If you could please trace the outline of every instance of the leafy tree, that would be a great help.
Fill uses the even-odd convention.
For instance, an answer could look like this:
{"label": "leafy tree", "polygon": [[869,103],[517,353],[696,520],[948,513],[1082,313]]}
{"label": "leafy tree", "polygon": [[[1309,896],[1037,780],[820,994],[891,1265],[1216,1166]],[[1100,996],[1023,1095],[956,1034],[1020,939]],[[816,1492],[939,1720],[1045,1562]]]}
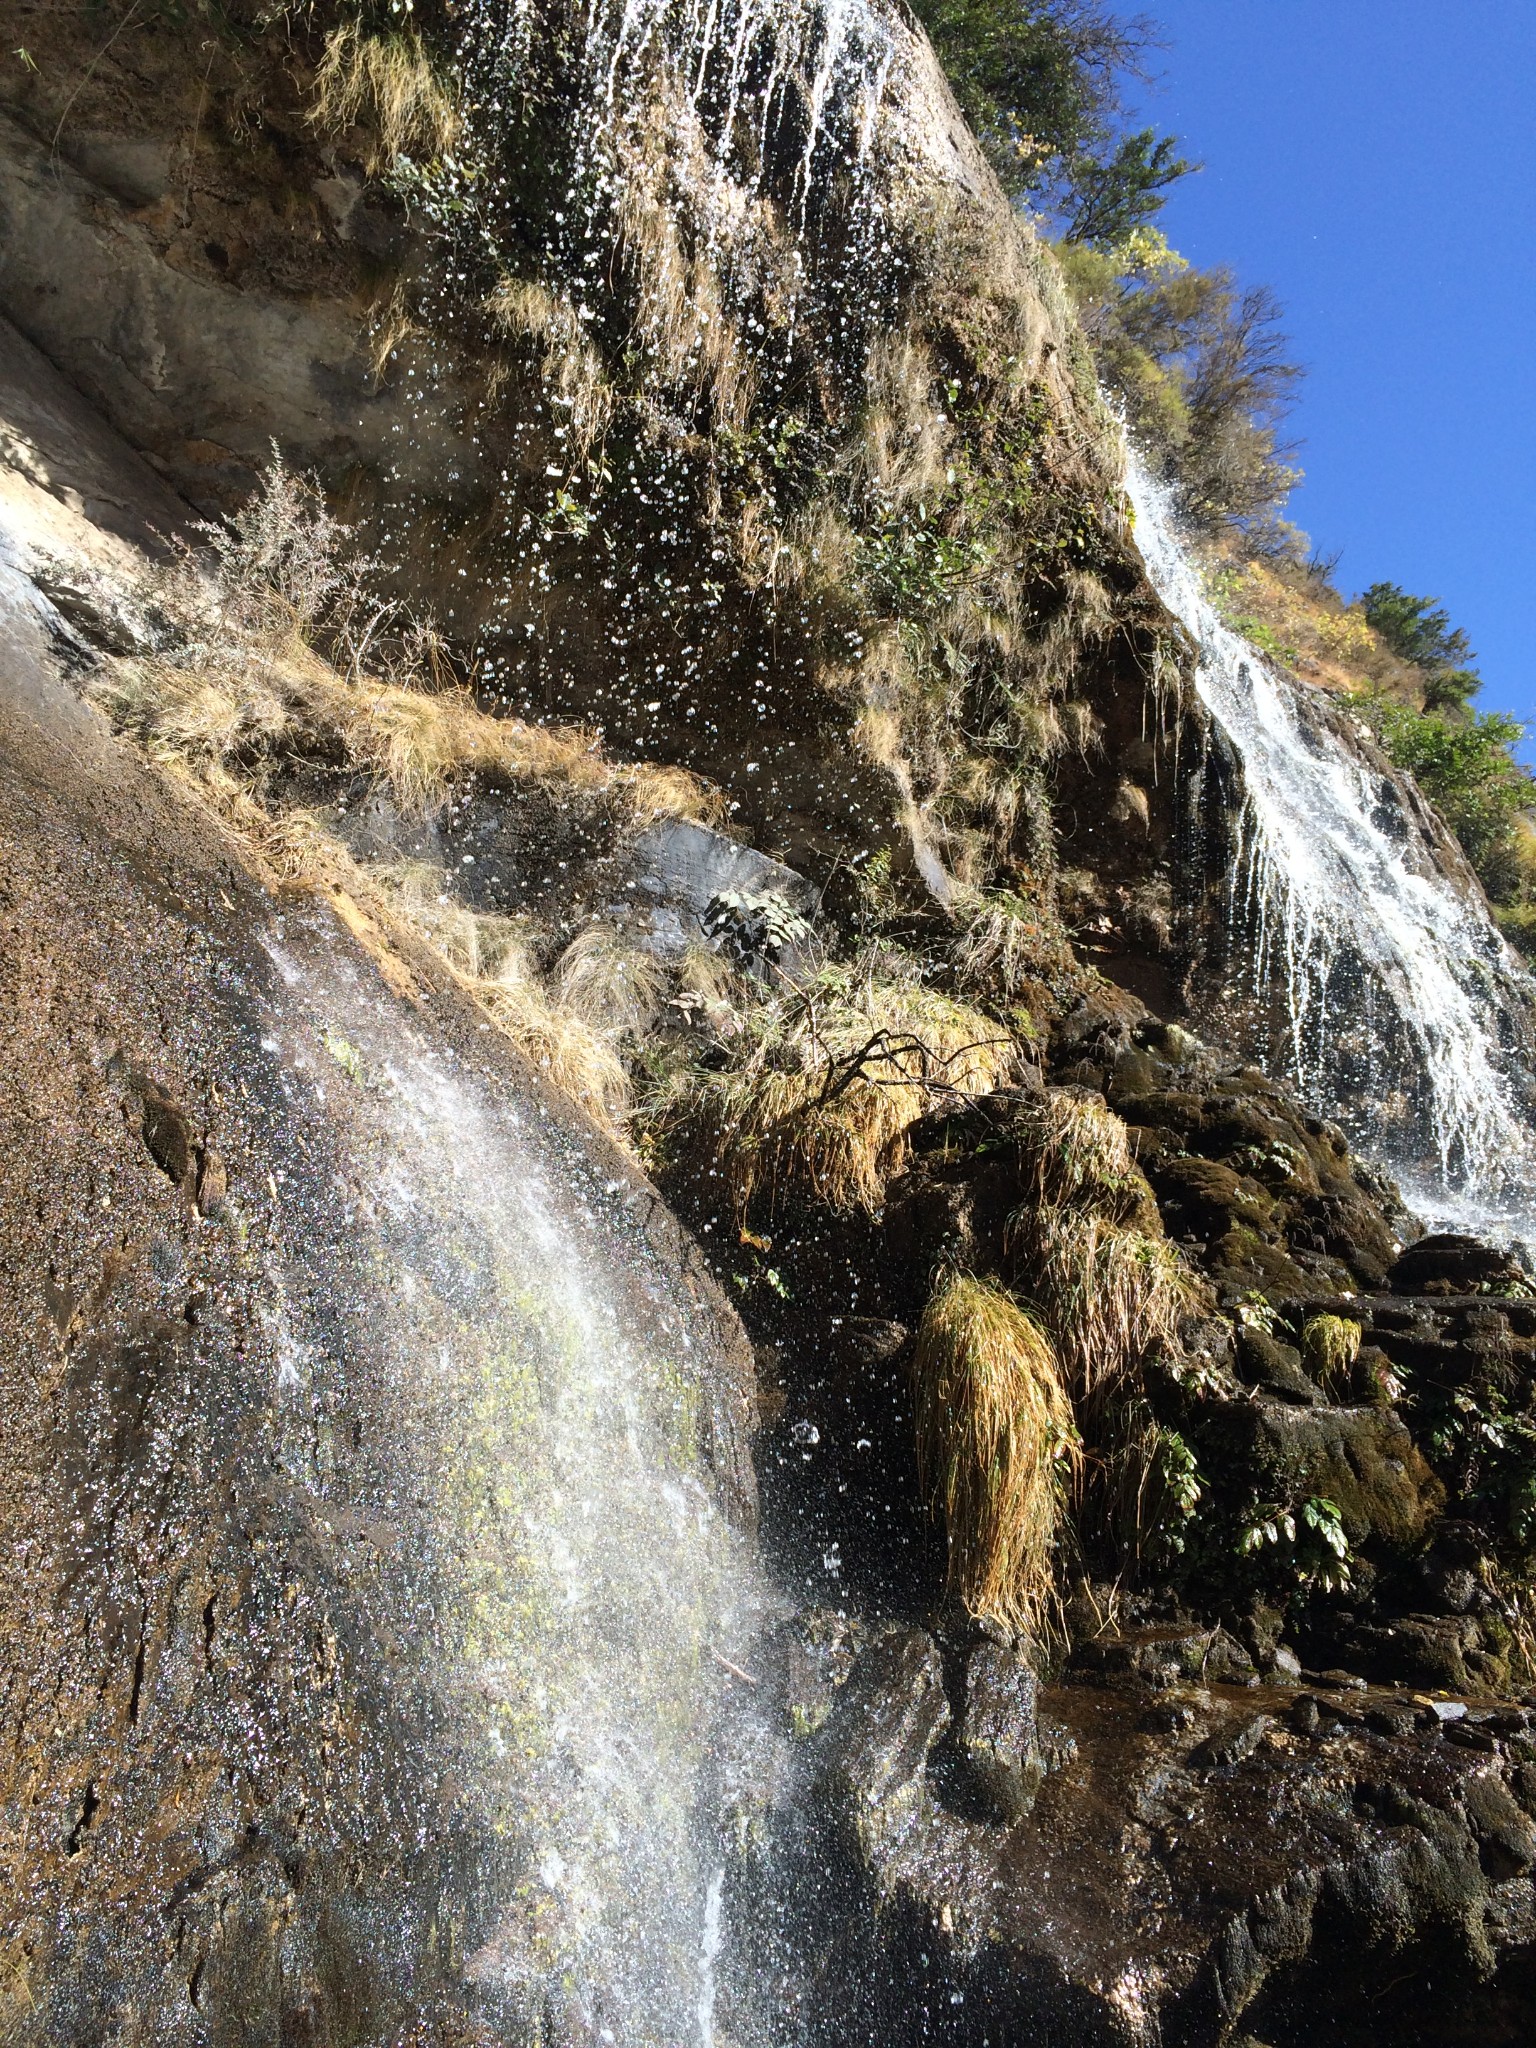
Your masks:
{"label": "leafy tree", "polygon": [[1236,521],[1257,538],[1271,522],[1297,477],[1278,434],[1302,373],[1287,357],[1278,304],[1265,288],[1242,290],[1228,269],[1195,270],[1153,229],[1143,225],[1111,251],[1068,243],[1059,250],[1065,272],[1102,375],[1123,403],[1132,434],[1145,455],[1173,481],[1186,516],[1207,530]]}
{"label": "leafy tree", "polygon": [[1155,129],[1148,128],[1125,137],[1111,155],[1100,160],[1078,159],[1071,169],[1070,213],[1065,228],[1066,241],[1110,250],[1149,224],[1162,207],[1164,191],[1197,167],[1192,161],[1178,156],[1175,137],[1157,137]]}
{"label": "leafy tree", "polygon": [[1412,595],[1397,584],[1382,581],[1367,588],[1360,601],[1366,619],[1393,651],[1425,672],[1425,707],[1432,711],[1465,711],[1483,681],[1473,665],[1475,658],[1465,631],[1452,627],[1448,612],[1432,597]]}
{"label": "leafy tree", "polygon": [[1426,669],[1468,667],[1474,658],[1466,632],[1452,628],[1448,612],[1432,597],[1414,596],[1392,582],[1376,582],[1365,591],[1360,601],[1368,622],[1402,658]]}
{"label": "leafy tree", "polygon": [[1124,79],[1145,77],[1145,56],[1155,45],[1155,30],[1143,16],[1123,17],[1100,0],[913,0],[968,118],[1008,188],[1057,216],[1070,239],[1107,246],[1156,216],[1166,189],[1196,166],[1177,155],[1175,140],[1149,129],[1121,137]]}

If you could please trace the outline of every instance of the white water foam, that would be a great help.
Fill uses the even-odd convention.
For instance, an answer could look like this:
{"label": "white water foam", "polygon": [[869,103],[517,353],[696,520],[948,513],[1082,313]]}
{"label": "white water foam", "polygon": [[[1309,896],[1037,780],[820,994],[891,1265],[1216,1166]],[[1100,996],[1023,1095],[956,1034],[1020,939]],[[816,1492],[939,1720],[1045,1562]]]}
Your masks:
{"label": "white water foam", "polygon": [[1401,1176],[1407,1193],[1435,1220],[1485,1227],[1500,1224],[1536,1238],[1536,1159],[1525,1035],[1536,990],[1497,932],[1475,892],[1449,879],[1427,836],[1362,750],[1351,750],[1323,706],[1220,619],[1180,538],[1162,492],[1132,459],[1126,471],[1138,545],[1156,589],[1196,642],[1198,694],[1241,761],[1246,800],[1229,890],[1228,921],[1251,944],[1247,970],[1255,993],[1279,993],[1288,1043],[1275,1047],[1314,1106],[1342,1122],[1361,1149]]}

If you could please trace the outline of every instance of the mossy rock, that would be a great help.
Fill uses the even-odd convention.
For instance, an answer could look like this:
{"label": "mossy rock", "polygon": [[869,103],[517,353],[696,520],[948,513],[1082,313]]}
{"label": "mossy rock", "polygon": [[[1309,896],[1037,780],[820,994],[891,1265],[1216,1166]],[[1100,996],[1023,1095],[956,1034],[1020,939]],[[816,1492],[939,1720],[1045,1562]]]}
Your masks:
{"label": "mossy rock", "polygon": [[1303,1271],[1284,1249],[1262,1238],[1250,1229],[1237,1225],[1210,1248],[1209,1267],[1213,1277],[1225,1288],[1236,1288],[1244,1292],[1257,1292],[1274,1301],[1292,1299],[1317,1290],[1318,1275]]}
{"label": "mossy rock", "polygon": [[1249,1471],[1260,1497],[1302,1501],[1314,1496],[1335,1502],[1345,1532],[1352,1546],[1376,1546],[1406,1554],[1422,1542],[1444,1502],[1444,1491],[1395,1411],[1371,1408],[1300,1407],[1264,1401],[1227,1411],[1222,1425],[1234,1471]]}
{"label": "mossy rock", "polygon": [[1160,1161],[1153,1170],[1154,1185],[1161,1200],[1175,1211],[1175,1221],[1184,1220],[1196,1235],[1218,1238],[1235,1226],[1268,1238],[1276,1230],[1277,1208],[1273,1198],[1255,1182],[1214,1161],[1191,1156]]}
{"label": "mossy rock", "polygon": [[1126,1122],[1173,1133],[1189,1137],[1202,1129],[1204,1114],[1203,1098],[1193,1092],[1176,1090],[1154,1090],[1141,1095],[1117,1097],[1113,1106]]}
{"label": "mossy rock", "polygon": [[1235,1336],[1240,1375],[1246,1384],[1258,1388],[1280,1400],[1304,1406],[1321,1406],[1325,1400],[1321,1389],[1304,1371],[1300,1352],[1291,1346],[1282,1344],[1258,1329],[1239,1328]]}

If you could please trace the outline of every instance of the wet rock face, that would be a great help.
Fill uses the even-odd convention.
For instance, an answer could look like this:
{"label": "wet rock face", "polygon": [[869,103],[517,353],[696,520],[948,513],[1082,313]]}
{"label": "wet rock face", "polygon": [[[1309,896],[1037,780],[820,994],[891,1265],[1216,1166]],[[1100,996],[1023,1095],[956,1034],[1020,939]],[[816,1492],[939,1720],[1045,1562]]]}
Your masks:
{"label": "wet rock face", "polygon": [[[835,1709],[819,1731],[796,1733],[770,1702],[799,1792],[779,1808],[779,1831],[754,1876],[778,1887],[779,1941],[791,1944],[800,2040],[832,2044],[1133,2043],[1379,2043],[1517,2042],[1535,2008],[1528,1947],[1536,1931],[1536,1713],[1518,1706],[1457,1712],[1366,1688],[1308,1694],[1238,1686],[1198,1668],[1191,1643],[1160,1662],[1151,1638],[1103,1644],[1061,1683],[1038,1688],[997,1649],[969,1661],[919,1632],[896,1632],[870,1645],[852,1665]],[[981,1812],[953,1769],[955,1731],[999,1684],[1030,1696],[1029,1720],[1052,1724],[1051,1757],[1028,1812]]]}
{"label": "wet rock face", "polygon": [[1201,1046],[1192,1036],[1151,1016],[1139,1002],[1115,990],[1084,998],[1052,1034],[1054,1078],[1097,1089],[1134,1132],[1138,1161],[1154,1187],[1169,1235],[1190,1247],[1205,1268],[1232,1292],[1289,1293],[1380,1286],[1413,1226],[1390,1188],[1353,1158],[1342,1132],[1304,1111],[1293,1091],[1259,1071]]}
{"label": "wet rock face", "polygon": [[[733,1316],[649,1188],[494,1046],[420,961],[395,996],[321,903],[273,901],[200,815],[120,754],[49,666],[37,613],[0,603],[0,1190],[8,1282],[0,1295],[0,1660],[6,1709],[2,2024],[16,2043],[339,2043],[521,2039],[530,1967],[564,1950],[564,1970],[675,2039],[667,1997],[685,2013],[696,1924],[689,1841],[645,1825],[608,1887],[598,1942],[551,1877],[533,1928],[521,1903],[550,1836],[594,1871],[624,1796],[651,1813],[691,1780],[709,1709],[689,1602],[718,1613],[737,1555],[716,1502],[750,1520],[750,1359]],[[581,1744],[648,1761],[594,1813],[579,1794],[590,1758],[553,1745],[525,1686],[582,1688]],[[552,1576],[536,1528],[558,1512],[561,1473],[596,1504],[616,1546],[600,1560],[571,1528]],[[551,2039],[584,2038],[575,2008],[550,2019]],[[601,1360],[602,1400],[575,1371]],[[624,1583],[628,1553],[653,1591]]]}
{"label": "wet rock face", "polygon": [[1397,1294],[1433,1296],[1471,1296],[1508,1293],[1525,1288],[1529,1277],[1520,1264],[1509,1252],[1458,1233],[1438,1233],[1420,1238],[1397,1259],[1386,1277],[1388,1288]]}

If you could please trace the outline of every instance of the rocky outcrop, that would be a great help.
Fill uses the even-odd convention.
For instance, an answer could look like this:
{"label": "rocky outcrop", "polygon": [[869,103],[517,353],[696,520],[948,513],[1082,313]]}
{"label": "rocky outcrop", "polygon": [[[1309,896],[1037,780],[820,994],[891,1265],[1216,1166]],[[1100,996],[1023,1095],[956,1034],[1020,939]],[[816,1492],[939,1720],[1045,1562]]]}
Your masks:
{"label": "rocky outcrop", "polygon": [[[324,105],[327,14],[232,13],[199,49],[167,15],[28,19],[0,133],[0,532],[5,1046],[0,1191],[18,1282],[4,1304],[6,1814],[8,2040],[415,2042],[503,2039],[675,2048],[721,2003],[743,2042],[1234,2041],[1519,2038],[1532,2009],[1533,1724],[1516,1692],[1529,1623],[1515,1574],[1531,1556],[1536,1317],[1518,1260],[1416,1227],[1390,1186],[1284,1084],[1178,1022],[1222,974],[1241,767],[1188,688],[1189,650],[1150,590],[1125,517],[1114,445],[1050,267],[1004,202],[905,8],[834,11],[836,32],[875,35],[880,63],[811,78],[791,7],[750,13],[782,65],[776,118],[725,131],[697,69],[666,68],[661,29],[609,99],[533,97],[534,136],[473,128],[452,163],[381,153],[378,109]],[[821,963],[874,982],[882,948],[915,1015],[962,994],[1010,1050],[1006,1086],[972,1100],[925,1061],[930,1110],[871,1164],[864,1205],[810,1193],[738,1214],[714,1159],[657,1162],[749,1319],[765,1393],[763,1550],[794,1613],[759,1631],[752,1520],[754,1360],[697,1247],[631,1165],[536,1082],[430,952],[375,916],[345,876],[416,864],[448,919],[644,928],[648,962],[701,964],[642,1057],[720,1067],[773,994],[815,1016]],[[469,710],[581,719],[630,755],[708,772],[710,818],[635,820],[459,764],[415,811],[328,729],[157,776],[111,740],[68,683],[156,645],[154,605],[117,602],[167,537],[245,499],[275,439],[385,553],[381,583],[436,618],[435,652]],[[956,1614],[913,1445],[912,1346],[937,1270],[994,1275],[1074,1346],[1084,1495],[1049,1658]],[[390,59],[482,76],[461,12],[423,8]],[[1050,1219],[1122,1257],[1063,1311]],[[333,866],[280,880],[254,849],[292,825],[331,835]],[[726,1813],[716,1878],[697,1862],[692,1800]],[[551,200],[601,160],[605,181],[578,229]],[[1163,1287],[1150,1336],[1098,1302]],[[1379,802],[1429,841],[1411,794],[1383,774]],[[704,985],[732,966],[739,1016]],[[837,167],[811,178],[822,117]]]}
{"label": "rocky outcrop", "polygon": [[1106,1656],[1114,1641],[1038,1696],[1050,1760],[1027,1818],[978,1811],[947,1757],[975,1710],[977,1658],[996,1664],[994,1648],[943,1656],[927,1635],[895,1632],[876,1640],[853,1662],[826,1723],[809,1734],[769,1705],[780,1758],[769,1837],[754,1859],[750,1917],[764,1876],[793,1953],[781,1983],[813,2042],[983,2044],[1020,2031],[1039,2043],[1200,2044],[1252,2039],[1290,2048],[1321,2038],[1364,2046],[1387,2037],[1514,2043],[1529,2021],[1529,1949],[1536,1932],[1536,1712],[1520,1706],[1486,1710],[1338,1683],[1232,1686],[1203,1636],[1192,1661]]}
{"label": "rocky outcrop", "polygon": [[[277,886],[202,809],[120,748],[60,671],[89,657],[79,634],[16,565],[21,515],[87,554],[82,507],[150,519],[172,510],[123,451],[12,344],[31,404],[5,399],[8,433],[34,456],[0,507],[0,1174],[8,1282],[0,1300],[4,1700],[4,2031],[17,2043],[481,2040],[531,2022],[552,1969],[656,2018],[684,1999],[696,1873],[684,1815],[711,1713],[693,1600],[713,1616],[741,1567],[718,1502],[745,1528],[753,1514],[751,1354],[696,1251],[631,1165],[513,1057],[427,954],[389,940],[353,903]],[[623,1903],[642,1864],[651,1872],[643,1952],[632,1952]],[[585,1871],[579,1912],[550,1857],[553,1837]],[[607,1751],[602,1798],[583,1788]]]}

